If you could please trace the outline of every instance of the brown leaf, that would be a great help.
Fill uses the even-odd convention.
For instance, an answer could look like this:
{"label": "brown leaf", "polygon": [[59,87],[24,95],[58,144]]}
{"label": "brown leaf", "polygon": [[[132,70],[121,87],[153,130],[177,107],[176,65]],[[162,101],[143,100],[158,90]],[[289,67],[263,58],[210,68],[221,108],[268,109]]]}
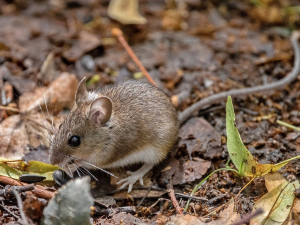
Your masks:
{"label": "brown leaf", "polygon": [[108,9],[108,16],[112,18],[123,24],[144,24],[148,21],[142,16],[141,16],[138,10],[138,0],[111,0]]}
{"label": "brown leaf", "polygon": [[171,221],[165,224],[168,225],[200,225],[204,225],[208,223],[201,222],[197,217],[187,214],[188,215],[178,214],[174,216],[172,216]]}
{"label": "brown leaf", "polygon": [[219,217],[221,218],[218,220],[207,223],[209,225],[228,225],[240,220],[241,219],[240,215],[236,212],[234,210],[234,201],[231,201],[231,202],[228,207],[221,212],[220,213]]}
{"label": "brown leaf", "polygon": [[183,163],[178,160],[174,158],[170,160],[169,166],[172,167],[168,170],[163,171],[160,178],[160,182],[162,182],[172,177],[173,177],[173,184],[176,185],[194,181],[194,180],[199,179],[206,173],[208,169],[211,165],[211,162],[200,158],[195,158],[194,157],[192,161],[183,162]]}
{"label": "brown leaf", "polygon": [[51,83],[47,88],[43,87],[44,88],[38,88],[33,92],[23,94],[20,98],[19,103],[19,107],[21,112],[26,112],[30,111],[34,109],[39,109],[39,103],[44,111],[46,111],[45,100],[46,100],[49,112],[58,111],[65,107],[72,108],[77,87],[78,81],[75,75],[65,72],[63,72],[60,76]]}
{"label": "brown leaf", "polygon": [[286,180],[280,173],[276,172],[272,173],[269,173],[265,175],[265,185],[269,193],[272,189],[273,189],[277,187],[279,185],[286,182]]}
{"label": "brown leaf", "polygon": [[112,218],[108,219],[106,218],[100,219],[96,221],[96,224],[106,225],[123,224],[138,224],[143,223],[143,221],[133,216],[133,215],[122,212],[120,213],[114,214],[113,213]]}
{"label": "brown leaf", "polygon": [[26,198],[24,202],[24,211],[27,217],[33,220],[38,220],[42,218],[43,214],[44,207],[46,206],[46,203],[42,201],[38,200],[38,198],[27,192],[26,194]]}
{"label": "brown leaf", "polygon": [[181,139],[179,143],[179,147],[187,146],[186,147],[190,157],[190,159],[193,152],[198,152],[204,155],[205,158],[214,158],[220,156],[222,151],[221,144],[221,136],[205,119],[201,118],[194,117],[184,124],[180,129],[179,136]]}
{"label": "brown leaf", "polygon": [[90,33],[85,31],[81,31],[79,35],[79,38],[71,48],[63,53],[63,56],[70,62],[74,62],[77,60],[87,52],[88,52],[100,46],[101,44],[100,40],[94,35]]}
{"label": "brown leaf", "polygon": [[28,142],[28,139],[26,135],[24,124],[21,123],[20,115],[13,115],[4,120],[0,125],[1,134],[0,139],[0,156],[5,158],[14,159],[19,159],[23,156],[24,152],[24,149]]}
{"label": "brown leaf", "polygon": [[26,149],[28,145],[35,147],[42,145],[49,146],[48,136],[48,132],[45,128],[45,123],[49,130],[51,127],[50,121],[46,121],[41,113],[37,113],[35,114],[13,115],[4,120],[0,125],[1,134],[0,137],[0,157],[12,159],[19,159],[23,157]]}

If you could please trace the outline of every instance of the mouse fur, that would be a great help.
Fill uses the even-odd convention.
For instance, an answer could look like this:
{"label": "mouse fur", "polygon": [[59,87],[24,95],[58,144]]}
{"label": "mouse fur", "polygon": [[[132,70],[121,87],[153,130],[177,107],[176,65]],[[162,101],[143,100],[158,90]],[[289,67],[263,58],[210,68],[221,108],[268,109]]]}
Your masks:
{"label": "mouse fur", "polygon": [[[108,89],[98,92],[90,92],[86,91],[85,78],[79,84],[75,99],[75,104],[51,142],[50,149],[50,162],[63,167],[70,164],[75,159],[87,168],[92,169],[93,167],[83,162],[87,162],[101,168],[114,168],[121,167],[137,163],[144,163],[150,165],[146,168],[150,168],[164,159],[177,140],[179,127],[176,110],[171,101],[161,90],[150,84],[137,81],[128,81]],[[81,144],[76,147],[71,146],[67,143],[73,135],[80,137]],[[105,99],[96,104],[99,99]],[[103,117],[98,115],[102,113]]]}

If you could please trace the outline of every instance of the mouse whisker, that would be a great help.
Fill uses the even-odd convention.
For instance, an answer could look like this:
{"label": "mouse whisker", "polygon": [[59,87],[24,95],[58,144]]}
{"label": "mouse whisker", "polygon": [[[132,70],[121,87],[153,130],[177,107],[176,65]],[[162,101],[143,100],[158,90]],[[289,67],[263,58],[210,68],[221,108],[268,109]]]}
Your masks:
{"label": "mouse whisker", "polygon": [[52,115],[51,119],[52,129],[55,134],[55,131],[53,119],[53,109],[52,111]]}
{"label": "mouse whisker", "polygon": [[[46,101],[45,93],[43,93],[44,100],[45,104],[48,117],[49,119],[50,117],[49,112],[47,104],[47,99]],[[54,131],[53,122],[53,120],[52,121],[52,131]],[[53,116],[52,114],[52,120],[53,118]]]}
{"label": "mouse whisker", "polygon": [[81,164],[80,163],[75,161],[75,164],[76,162],[78,166],[79,165],[81,167],[89,174],[97,181],[99,180],[88,170]]}
{"label": "mouse whisker", "polygon": [[88,162],[84,161],[81,162],[84,163],[94,167],[112,176],[118,178],[118,177],[114,175],[114,174],[107,171],[92,164]]}
{"label": "mouse whisker", "polygon": [[71,166],[72,164],[75,169],[79,177],[81,177],[81,176],[77,168],[74,164],[74,163],[71,162]]}
{"label": "mouse whisker", "polygon": [[[69,170],[70,174],[69,174],[72,179],[74,179],[73,173],[72,172],[68,164],[66,164]],[[68,173],[68,172],[67,171],[67,173]]]}
{"label": "mouse whisker", "polygon": [[80,168],[81,167],[77,165],[77,167],[75,164],[75,162],[73,162],[77,169],[79,169],[77,170],[81,172],[83,176],[88,175],[85,171]]}
{"label": "mouse whisker", "polygon": [[38,104],[43,116],[43,120],[45,127],[45,128],[47,131],[50,136],[51,134],[47,125],[46,124],[46,118],[44,113],[40,104],[40,102],[38,102]]}

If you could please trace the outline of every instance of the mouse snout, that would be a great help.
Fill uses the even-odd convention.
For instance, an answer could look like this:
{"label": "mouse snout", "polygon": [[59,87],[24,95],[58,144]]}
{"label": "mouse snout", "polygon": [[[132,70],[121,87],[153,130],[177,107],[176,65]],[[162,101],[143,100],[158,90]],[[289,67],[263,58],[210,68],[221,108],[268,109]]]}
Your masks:
{"label": "mouse snout", "polygon": [[49,157],[50,164],[55,165],[60,164],[62,160],[62,157],[58,154],[50,154]]}

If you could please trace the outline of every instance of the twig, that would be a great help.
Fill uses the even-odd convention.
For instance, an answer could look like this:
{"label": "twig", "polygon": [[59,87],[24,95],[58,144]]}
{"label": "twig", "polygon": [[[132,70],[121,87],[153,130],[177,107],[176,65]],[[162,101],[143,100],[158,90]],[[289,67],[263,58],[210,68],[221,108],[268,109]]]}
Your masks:
{"label": "twig", "polygon": [[256,177],[253,177],[244,187],[240,190],[235,198],[235,202],[236,201],[241,192],[253,181]]}
{"label": "twig", "polygon": [[113,28],[112,31],[111,31],[114,36],[116,36],[119,41],[123,46],[127,52],[136,64],[147,79],[149,82],[155,86],[157,86],[157,84],[155,82],[144,67],[137,57],[128,44],[123,35],[123,33],[120,29],[116,28]]}
{"label": "twig", "polygon": [[171,201],[175,209],[177,214],[182,214],[182,210],[178,203],[177,199],[176,198],[173,188],[172,179],[170,179],[168,184],[166,185],[168,193],[169,193],[169,197],[171,198]]}
{"label": "twig", "polygon": [[4,210],[10,214],[11,215],[18,220],[19,218],[20,220],[20,217],[16,215],[5,206],[6,205],[1,204],[0,205],[2,208]]}
{"label": "twig", "polygon": [[136,208],[134,206],[130,206],[120,207],[114,209],[108,208],[102,208],[97,205],[95,205],[95,212],[94,216],[103,216],[103,215],[107,216],[107,217],[119,212],[123,212],[133,214],[133,215],[136,214]]}
{"label": "twig", "polygon": [[299,132],[300,130],[300,128],[292,125],[284,122],[280,120],[276,120],[276,124],[277,123],[281,125],[285,126],[291,129],[293,129]]}
{"label": "twig", "polygon": [[245,223],[249,223],[251,219],[263,213],[264,211],[260,208],[255,211],[256,212],[246,214],[243,218],[238,221],[233,223],[232,225],[243,225]]}
{"label": "twig", "polygon": [[191,90],[189,89],[190,90],[185,90],[176,95],[173,95],[171,98],[171,100],[175,107],[178,107],[180,105],[190,96]]}
{"label": "twig", "polygon": [[[46,199],[50,199],[54,197],[54,193],[46,190],[41,186],[37,184],[32,192],[38,197]],[[26,183],[20,182],[8,177],[0,175],[0,179],[1,183],[7,184],[13,186],[20,186],[29,185]]]}
{"label": "twig", "polygon": [[295,52],[295,56],[294,65],[293,69],[287,76],[280,80],[269,84],[252,87],[249,88],[235,89],[227,91],[212,95],[192,105],[179,114],[178,117],[180,124],[182,124],[193,115],[194,112],[198,111],[204,107],[214,104],[226,99],[229,95],[233,98],[237,97],[241,97],[258,92],[268,92],[272,90],[283,89],[285,85],[290,83],[296,78],[299,73],[300,69],[300,51],[299,47],[298,40],[300,36],[300,32],[294,31],[291,36],[291,41]]}
{"label": "twig", "polygon": [[167,201],[171,202],[171,200],[163,198],[159,198],[159,199],[147,209],[151,210],[154,206],[155,207],[156,204],[161,201]]}
{"label": "twig", "polygon": [[138,209],[139,207],[148,195],[151,189],[152,189],[153,183],[153,181],[147,190],[146,194],[145,195],[138,204],[137,207]]}
{"label": "twig", "polygon": [[12,189],[12,193],[15,195],[17,202],[20,213],[21,219],[22,217],[22,222],[24,225],[28,225],[28,222],[26,218],[25,214],[23,210],[23,204],[21,198],[19,194],[19,192],[14,189]]}
{"label": "twig", "polygon": [[220,168],[216,170],[211,173],[206,177],[198,184],[196,185],[190,195],[190,197],[187,202],[185,207],[184,211],[187,212],[188,207],[191,200],[191,198],[204,182],[208,179],[215,173],[222,170],[237,172],[235,173],[239,174],[239,172],[237,170],[229,168]]}
{"label": "twig", "polygon": [[229,203],[231,202],[229,201],[220,206],[216,208],[211,212],[208,214],[203,216],[203,217],[207,217],[212,214],[212,213],[217,212],[220,210]]}
{"label": "twig", "polygon": [[19,192],[20,194],[20,192],[24,192],[34,190],[34,184],[28,184],[30,185],[20,186],[12,186],[8,185],[7,184],[8,188],[6,186],[4,190],[0,190],[0,196],[5,196],[13,193],[13,190],[15,190]]}
{"label": "twig", "polygon": [[175,195],[177,195],[181,197],[186,198],[197,200],[204,201],[210,201],[208,199],[203,197],[199,197],[191,196],[180,193],[175,193]]}

